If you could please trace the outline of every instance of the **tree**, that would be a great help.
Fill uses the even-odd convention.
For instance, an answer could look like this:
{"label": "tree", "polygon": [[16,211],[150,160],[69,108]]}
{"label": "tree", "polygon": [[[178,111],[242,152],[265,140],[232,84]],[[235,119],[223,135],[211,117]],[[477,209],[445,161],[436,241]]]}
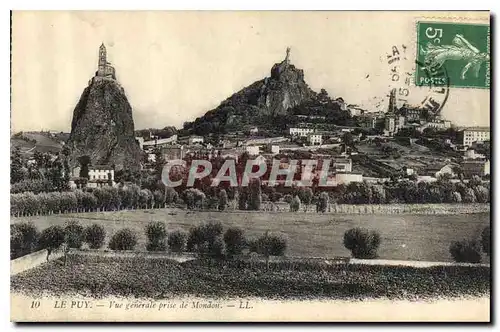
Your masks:
{"label": "tree", "polygon": [[354,142],[352,134],[349,132],[345,132],[342,138],[342,141],[345,147],[345,152],[347,152],[347,147],[352,147]]}
{"label": "tree", "polygon": [[71,169],[70,171],[69,161],[70,151],[69,147],[65,145],[62,150],[61,152],[62,156],[63,170],[63,177],[62,181],[63,185],[64,188],[69,189],[69,184]]}
{"label": "tree", "polygon": [[287,246],[287,242],[286,238],[281,235],[275,234],[271,234],[267,230],[266,233],[257,240],[255,245],[257,253],[258,253],[264,256],[266,260],[266,268],[269,269],[269,260],[270,256],[281,256],[285,253]]}
{"label": "tree", "polygon": [[150,190],[148,189],[142,189],[139,193],[139,203],[142,209],[143,208],[149,208],[150,204],[152,200],[153,196]]}
{"label": "tree", "polygon": [[313,197],[313,193],[311,188],[307,187],[308,188],[303,188],[299,191],[299,195],[298,193],[301,202],[304,203],[304,211],[308,211],[307,210],[308,205],[310,205]]}
{"label": "tree", "polygon": [[476,201],[476,197],[473,189],[471,188],[467,188],[464,193],[463,198],[462,196],[462,201],[465,203],[475,203]]}
{"label": "tree", "polygon": [[274,203],[279,201],[283,196],[283,194],[279,192],[275,192],[277,191],[273,188],[272,187],[273,191],[270,193],[269,197],[270,201]]}
{"label": "tree", "polygon": [[11,258],[16,258],[30,253],[36,249],[37,244],[39,235],[36,227],[31,223],[22,222],[22,223],[15,224],[11,225]]}
{"label": "tree", "polygon": [[155,207],[163,207],[165,203],[165,193],[159,190],[155,190],[153,194],[154,199]]}
{"label": "tree", "polygon": [[319,196],[319,199],[317,203],[317,212],[326,212],[328,207],[329,202],[329,198],[328,193],[324,192],[321,192]]}
{"label": "tree", "polygon": [[203,192],[198,189],[194,188],[189,188],[185,190],[183,194],[183,198],[187,205],[187,209],[202,208],[203,204],[206,198],[206,196]]}
{"label": "tree", "polygon": [[454,190],[451,194],[451,199],[449,200],[453,203],[461,203],[462,201],[461,194],[459,192],[455,191]]}
{"label": "tree", "polygon": [[384,204],[386,201],[386,191],[383,185],[370,185],[371,195],[371,202],[369,203],[378,204]]}
{"label": "tree", "polygon": [[165,190],[165,201],[167,204],[171,204],[176,202],[178,198],[178,193],[171,187],[167,187]]}
{"label": "tree", "polygon": [[166,227],[164,223],[157,221],[159,222],[150,222],[146,227],[145,231],[148,241],[146,247],[148,251],[162,251],[166,250],[166,242],[167,232]]}
{"label": "tree", "polygon": [[190,230],[187,242],[187,250],[191,252],[196,252],[200,254],[207,254],[215,256],[220,256],[221,242],[223,246],[223,242],[221,238],[223,227],[219,222],[212,222],[195,227]]}
{"label": "tree", "polygon": [[54,225],[47,228],[42,231],[39,238],[38,245],[40,249],[47,249],[47,253],[46,260],[48,261],[49,257],[52,252],[60,247],[65,241],[65,232],[62,227],[58,225]]}
{"label": "tree", "polygon": [[111,250],[133,250],[137,243],[137,236],[132,230],[128,228],[124,228],[115,233],[112,237],[108,245]]}
{"label": "tree", "polygon": [[484,228],[481,234],[481,243],[483,251],[484,252],[489,256],[491,255],[491,233],[490,226],[488,226]]}
{"label": "tree", "polygon": [[229,257],[232,257],[241,254],[244,247],[246,243],[243,230],[237,227],[233,227],[226,230],[223,237],[225,244],[226,252]]}
{"label": "tree", "polygon": [[284,194],[283,201],[289,204],[292,202],[293,198],[294,197],[290,194],[286,194],[285,196]]}
{"label": "tree", "polygon": [[182,252],[184,249],[187,235],[183,232],[178,230],[173,232],[168,236],[168,245],[171,251],[174,252]]}
{"label": "tree", "polygon": [[344,245],[347,249],[351,251],[352,255],[356,258],[368,259],[372,259],[377,257],[377,251],[381,241],[380,234],[375,231],[357,227],[349,230],[344,233]]}
{"label": "tree", "polygon": [[480,177],[476,175],[475,175],[469,180],[468,184],[470,187],[474,187],[482,184],[482,181]]}
{"label": "tree", "polygon": [[66,242],[69,248],[73,248],[80,249],[84,241],[84,228],[76,221],[69,221],[65,227]]}
{"label": "tree", "polygon": [[166,162],[163,154],[160,148],[155,148],[154,150],[155,160],[154,165],[155,175],[156,179],[161,180],[162,172]]}
{"label": "tree", "polygon": [[89,178],[89,167],[91,164],[91,160],[89,156],[85,155],[86,156],[81,156],[78,160],[80,164],[80,172],[79,177],[84,178]]}
{"label": "tree", "polygon": [[238,209],[241,210],[247,210],[248,208],[249,195],[248,188],[244,187],[242,187],[235,195],[235,199],[237,200],[238,204]]}
{"label": "tree", "polygon": [[261,182],[259,178],[257,178],[250,182],[250,198],[248,204],[248,209],[253,210],[260,210],[261,202],[262,204]]}
{"label": "tree", "polygon": [[104,227],[98,224],[93,224],[85,228],[84,234],[85,238],[85,242],[89,245],[89,248],[94,249],[98,249],[102,247],[103,246],[106,235],[106,231],[105,231]]}
{"label": "tree", "polygon": [[299,211],[301,203],[301,201],[300,199],[296,194],[290,203],[290,210],[291,212],[295,212]]}
{"label": "tree", "polygon": [[17,147],[12,151],[11,152],[10,173],[10,178],[11,176],[10,183],[13,184],[19,182],[24,179],[23,165],[23,161],[21,155],[19,147]]}
{"label": "tree", "polygon": [[23,235],[19,229],[14,226],[16,225],[11,225],[10,238],[10,259],[14,259],[22,255],[23,241]]}
{"label": "tree", "polygon": [[478,185],[474,188],[474,192],[477,202],[480,203],[488,203],[490,200],[490,193],[488,189],[482,185]]}
{"label": "tree", "polygon": [[227,193],[225,189],[222,189],[219,193],[219,210],[223,211],[224,210],[226,209],[228,202],[228,197]]}
{"label": "tree", "polygon": [[36,164],[38,168],[44,168],[46,167],[44,155],[39,151],[37,150],[35,150],[33,155],[33,159],[34,159]]}
{"label": "tree", "polygon": [[456,262],[477,263],[481,263],[481,249],[478,243],[474,240],[463,240],[459,241],[456,241],[451,244],[449,249],[450,253],[455,261]]}

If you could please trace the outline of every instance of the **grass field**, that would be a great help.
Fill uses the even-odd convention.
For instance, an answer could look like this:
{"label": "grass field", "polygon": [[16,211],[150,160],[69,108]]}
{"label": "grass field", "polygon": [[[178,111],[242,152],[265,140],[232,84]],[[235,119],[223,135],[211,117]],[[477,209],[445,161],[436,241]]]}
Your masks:
{"label": "grass field", "polygon": [[490,293],[490,268],[481,266],[453,266],[426,268],[398,267],[394,266],[342,265],[327,265],[315,263],[301,262],[288,267],[279,263],[271,263],[267,270],[265,263],[254,263],[239,261],[198,260],[181,263],[166,259],[150,259],[142,257],[124,258],[113,257],[85,256],[77,255],[69,255],[66,265],[59,259],[22,273],[11,278],[11,291],[33,295],[47,293],[60,295],[67,294],[75,294],[97,298],[112,296],[161,299],[179,296],[192,296],[216,298],[252,297],[276,299],[355,299],[380,298],[418,300],[440,297],[484,296]]}
{"label": "grass field", "polygon": [[60,138],[55,138],[49,137],[47,133],[33,132],[24,132],[23,136],[31,140],[35,140],[36,143],[32,142],[28,142],[20,138],[15,137],[11,137],[11,149],[14,148],[19,147],[22,153],[28,153],[32,154],[36,150],[43,153],[49,152],[53,153],[57,153],[61,151],[62,147],[61,141],[62,141],[66,138],[67,134],[59,134],[58,137]]}
{"label": "grass field", "polygon": [[[446,215],[354,215],[297,213],[247,212],[197,212],[182,210],[162,209],[160,210],[143,210],[59,215],[11,218],[11,223],[32,221],[41,230],[51,225],[62,225],[71,220],[79,221],[84,226],[96,223],[103,225],[107,232],[107,241],[112,234],[121,228],[128,227],[136,231],[139,237],[138,249],[145,250],[144,228],[149,221],[165,221],[169,231],[179,229],[187,231],[193,226],[210,221],[220,221],[224,227],[237,226],[243,229],[247,237],[259,236],[268,230],[285,234],[288,238],[288,248],[286,254],[292,256],[324,257],[349,256],[350,252],[343,247],[343,233],[353,227],[363,227],[379,230],[382,240],[379,251],[380,259],[439,261],[453,261],[448,250],[451,242],[456,240],[478,238],[483,228],[491,223],[489,213]],[[482,261],[487,262],[486,257]]]}

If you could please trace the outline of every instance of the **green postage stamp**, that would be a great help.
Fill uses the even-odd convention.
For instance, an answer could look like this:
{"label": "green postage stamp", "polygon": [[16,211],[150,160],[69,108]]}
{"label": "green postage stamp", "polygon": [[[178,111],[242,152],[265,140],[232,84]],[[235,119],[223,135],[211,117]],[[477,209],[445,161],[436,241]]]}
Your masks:
{"label": "green postage stamp", "polygon": [[[416,85],[420,86],[439,85],[447,85],[451,87],[484,88],[490,88],[490,25],[434,22],[417,22],[417,46]],[[445,83],[443,76],[447,78]]]}

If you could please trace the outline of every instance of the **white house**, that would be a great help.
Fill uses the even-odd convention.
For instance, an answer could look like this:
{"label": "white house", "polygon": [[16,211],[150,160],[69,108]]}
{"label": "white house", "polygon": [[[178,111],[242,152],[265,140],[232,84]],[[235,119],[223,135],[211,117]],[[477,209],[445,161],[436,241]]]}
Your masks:
{"label": "white house", "polygon": [[472,143],[479,142],[490,141],[490,127],[471,127],[461,130],[458,134],[458,142],[465,146],[472,146]]}
{"label": "white house", "polygon": [[[88,166],[88,179],[86,183],[86,187],[99,187],[108,185],[115,186],[114,175],[114,170],[111,166],[107,165],[97,165],[93,166]],[[78,180],[77,179],[81,178],[80,173],[81,169],[80,165],[72,169],[70,180],[70,187],[75,188],[79,185],[77,185]]]}
{"label": "white house", "polygon": [[280,153],[280,149],[279,145],[271,145],[270,148],[271,153],[274,154],[278,154]]}
{"label": "white house", "polygon": [[309,134],[314,132],[315,131],[314,128],[308,128],[294,127],[289,129],[291,137],[292,136],[296,136],[305,137]]}
{"label": "white house", "polygon": [[318,133],[311,133],[307,135],[307,139],[309,144],[312,145],[321,145],[323,141],[323,135]]}
{"label": "white house", "polygon": [[335,168],[335,172],[348,173],[352,172],[352,159],[350,158],[337,158],[333,160],[333,167]]}
{"label": "white house", "polygon": [[[168,145],[171,145],[177,142],[178,136],[179,135],[175,134],[168,138],[149,140],[151,141],[146,141],[142,140],[142,144],[141,148],[145,149],[146,148],[160,147],[164,147]],[[138,141],[141,146],[141,141],[137,138],[135,139],[138,140]]]}
{"label": "white house", "polygon": [[363,182],[363,175],[359,173],[336,173],[335,176],[335,181],[337,185],[344,184],[346,185],[352,182]]}
{"label": "white house", "polygon": [[259,155],[260,153],[260,147],[257,145],[249,145],[251,146],[246,146],[246,152],[250,155]]}
{"label": "white house", "polygon": [[437,163],[439,164],[433,164],[426,167],[422,175],[436,177],[434,178],[438,178],[444,174],[448,174],[453,177],[455,175],[454,170],[453,171],[455,165],[451,164],[441,164]]}
{"label": "white house", "polygon": [[190,136],[188,140],[188,144],[191,145],[198,143],[202,143],[204,142],[204,138],[202,136],[198,136],[192,135],[194,136]]}

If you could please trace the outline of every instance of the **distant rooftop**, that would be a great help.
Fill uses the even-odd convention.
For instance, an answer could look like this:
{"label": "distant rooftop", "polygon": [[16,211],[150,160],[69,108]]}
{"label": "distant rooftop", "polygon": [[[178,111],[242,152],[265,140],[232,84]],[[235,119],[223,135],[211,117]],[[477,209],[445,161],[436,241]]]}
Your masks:
{"label": "distant rooftop", "polygon": [[112,170],[113,168],[112,166],[108,165],[92,165],[94,166],[89,166],[89,169],[92,170]]}
{"label": "distant rooftop", "polygon": [[476,131],[490,131],[490,127],[488,126],[475,126],[473,127],[460,127],[459,130]]}

